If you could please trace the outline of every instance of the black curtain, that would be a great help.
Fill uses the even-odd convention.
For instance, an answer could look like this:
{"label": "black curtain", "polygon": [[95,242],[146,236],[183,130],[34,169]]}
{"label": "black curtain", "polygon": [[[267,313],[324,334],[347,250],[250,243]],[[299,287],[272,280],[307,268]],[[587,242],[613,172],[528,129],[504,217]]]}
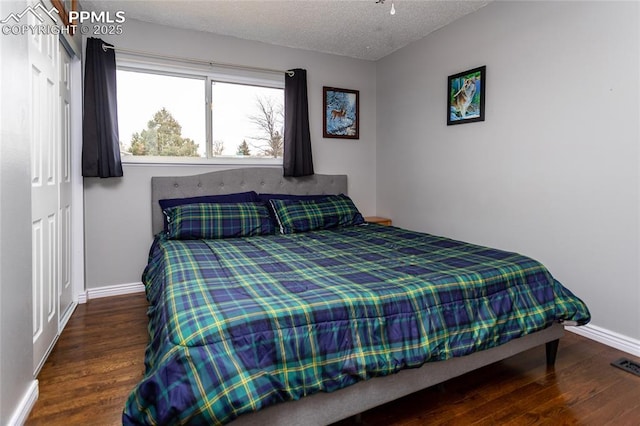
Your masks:
{"label": "black curtain", "polygon": [[117,114],[116,83],[116,68],[115,53],[113,49],[104,49],[103,45],[112,46],[97,38],[88,38],[86,47],[85,64],[83,128],[82,173],[83,177],[99,177],[103,178],[123,176],[120,152]]}
{"label": "black curtain", "polygon": [[309,126],[306,69],[293,69],[285,74],[285,104],[284,152],[283,156],[284,176],[305,176],[314,174]]}

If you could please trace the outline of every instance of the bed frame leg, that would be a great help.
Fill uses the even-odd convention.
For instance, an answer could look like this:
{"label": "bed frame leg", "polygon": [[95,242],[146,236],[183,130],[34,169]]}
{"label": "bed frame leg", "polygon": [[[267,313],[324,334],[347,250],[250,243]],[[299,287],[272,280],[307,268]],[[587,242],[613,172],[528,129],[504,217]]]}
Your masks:
{"label": "bed frame leg", "polygon": [[547,366],[551,366],[550,367],[554,366],[558,349],[559,343],[559,339],[557,339],[546,343],[546,360]]}

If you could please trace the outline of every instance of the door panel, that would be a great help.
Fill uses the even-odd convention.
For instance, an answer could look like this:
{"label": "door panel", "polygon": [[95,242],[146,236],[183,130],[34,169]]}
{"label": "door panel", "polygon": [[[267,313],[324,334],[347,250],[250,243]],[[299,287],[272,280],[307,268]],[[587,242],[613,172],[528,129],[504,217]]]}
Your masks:
{"label": "door panel", "polygon": [[33,316],[34,372],[38,371],[56,339],[58,334],[58,328],[59,248],[59,169],[60,128],[59,123],[59,88],[58,65],[59,47],[56,35],[36,34],[29,36],[29,60],[31,68],[31,109],[30,120],[32,168],[31,173],[32,183],[33,265]]}
{"label": "door panel", "polygon": [[40,301],[43,293],[44,283],[44,270],[45,266],[43,250],[42,220],[35,220],[32,224],[32,271],[33,293],[33,307],[32,311],[33,335],[34,342],[38,340],[43,331],[42,310],[34,308],[41,305]]}
{"label": "door panel", "polygon": [[71,277],[72,227],[71,205],[72,201],[71,168],[71,89],[72,85],[71,78],[71,59],[65,49],[60,49],[60,94],[59,98],[60,112],[60,148],[59,200],[60,206],[59,214],[60,220],[60,264],[59,309],[61,323],[65,323],[68,315],[70,315],[73,307],[73,293]]}

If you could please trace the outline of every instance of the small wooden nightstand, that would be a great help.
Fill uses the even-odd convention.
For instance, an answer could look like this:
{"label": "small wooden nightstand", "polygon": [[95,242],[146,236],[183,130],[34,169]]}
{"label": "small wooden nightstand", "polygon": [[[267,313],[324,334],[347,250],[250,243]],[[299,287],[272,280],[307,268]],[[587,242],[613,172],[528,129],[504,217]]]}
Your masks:
{"label": "small wooden nightstand", "polygon": [[388,218],[375,216],[366,216],[368,217],[364,217],[365,221],[369,223],[374,223],[387,226],[391,226],[392,224],[392,220]]}

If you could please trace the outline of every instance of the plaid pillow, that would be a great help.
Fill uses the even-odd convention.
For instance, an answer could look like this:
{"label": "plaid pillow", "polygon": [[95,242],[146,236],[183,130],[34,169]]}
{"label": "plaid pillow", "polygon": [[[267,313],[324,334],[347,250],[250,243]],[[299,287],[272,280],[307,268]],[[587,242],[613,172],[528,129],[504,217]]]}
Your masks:
{"label": "plaid pillow", "polygon": [[358,225],[364,223],[364,219],[350,198],[343,194],[338,195],[334,195],[318,200],[283,200],[273,199],[269,200],[277,219],[281,233],[286,234],[309,231],[313,230]]}
{"label": "plaid pillow", "polygon": [[[246,191],[248,192],[225,194],[209,195],[185,198],[163,199],[159,200],[160,207],[163,211],[171,207],[175,207],[180,205],[202,203],[228,203],[251,202],[263,201],[258,199],[258,194],[254,191]],[[168,229],[167,217],[164,214],[164,230],[167,231]]]}
{"label": "plaid pillow", "polygon": [[169,208],[164,210],[168,223],[167,235],[169,239],[214,239],[234,237],[242,237],[269,234],[274,233],[274,225],[270,218],[267,207],[262,203],[202,203],[183,205]]}

